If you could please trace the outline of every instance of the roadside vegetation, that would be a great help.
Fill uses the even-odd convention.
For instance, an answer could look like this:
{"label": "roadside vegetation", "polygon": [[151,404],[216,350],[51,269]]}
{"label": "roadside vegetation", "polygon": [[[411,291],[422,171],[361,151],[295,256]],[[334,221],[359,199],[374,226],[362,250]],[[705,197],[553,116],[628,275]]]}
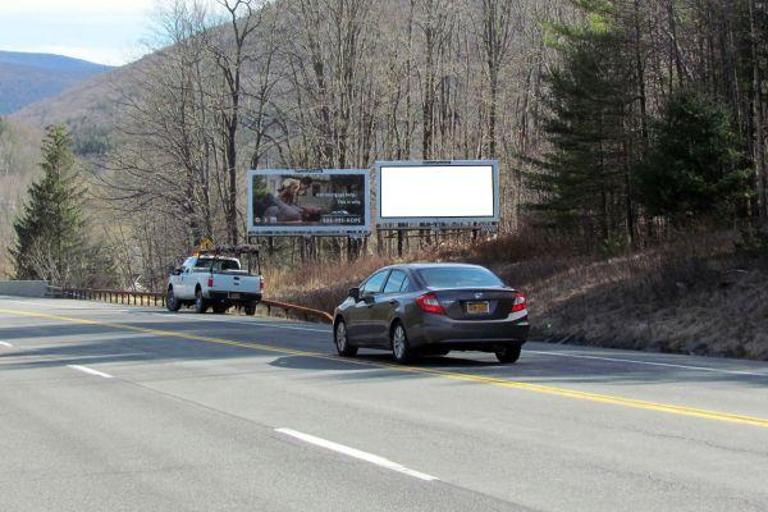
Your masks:
{"label": "roadside vegetation", "polygon": [[403,258],[374,256],[328,265],[305,264],[289,269],[269,265],[266,277],[269,297],[330,312],[344,298],[348,290],[381,266],[408,261],[467,261],[488,266],[509,283],[528,294],[534,339],[566,344],[582,344],[631,349],[768,360],[768,239],[747,232],[715,231],[703,227],[697,230],[677,233],[672,240],[650,247],[615,254],[586,250],[581,239],[565,235],[557,236],[527,229],[517,234],[485,241],[470,248],[464,243],[445,242],[429,250]]}

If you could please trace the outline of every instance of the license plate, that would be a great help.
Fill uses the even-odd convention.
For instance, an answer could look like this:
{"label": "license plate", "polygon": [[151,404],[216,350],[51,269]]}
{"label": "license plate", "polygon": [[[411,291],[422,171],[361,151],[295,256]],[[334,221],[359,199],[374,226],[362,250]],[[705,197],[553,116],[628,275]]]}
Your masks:
{"label": "license plate", "polygon": [[466,304],[467,314],[488,314],[489,312],[490,306],[488,301],[482,301],[480,302],[467,302]]}
{"label": "license plate", "polygon": [[231,293],[230,296],[231,299],[240,299],[241,296],[240,293]]}

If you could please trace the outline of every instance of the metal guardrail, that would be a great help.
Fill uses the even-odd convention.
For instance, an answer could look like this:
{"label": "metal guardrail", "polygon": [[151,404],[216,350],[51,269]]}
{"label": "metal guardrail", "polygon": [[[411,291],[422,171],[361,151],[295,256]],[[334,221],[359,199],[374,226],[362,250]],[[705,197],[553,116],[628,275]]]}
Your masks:
{"label": "metal guardrail", "polygon": [[333,323],[333,315],[327,312],[292,304],[268,300],[262,300],[259,305],[266,307],[268,316],[272,314],[272,309],[279,309],[283,310],[286,316],[291,312],[303,317],[303,319],[308,321],[311,318],[327,323]]}
{"label": "metal guardrail", "polygon": [[67,298],[83,300],[92,300],[118,304],[165,307],[165,294],[153,292],[143,292],[124,290],[96,289],[70,289],[66,288],[61,290],[61,294]]}
{"label": "metal guardrail", "polygon": [[[156,292],[146,292],[123,290],[97,289],[83,289],[63,288],[56,290],[58,296],[80,300],[91,300],[117,304],[141,306],[165,307],[165,294]],[[313,320],[325,323],[333,323],[333,317],[330,313],[302,306],[271,300],[261,300],[258,305],[266,309],[268,316],[273,316],[277,309],[282,311],[284,317],[289,318],[293,315],[306,321]]]}

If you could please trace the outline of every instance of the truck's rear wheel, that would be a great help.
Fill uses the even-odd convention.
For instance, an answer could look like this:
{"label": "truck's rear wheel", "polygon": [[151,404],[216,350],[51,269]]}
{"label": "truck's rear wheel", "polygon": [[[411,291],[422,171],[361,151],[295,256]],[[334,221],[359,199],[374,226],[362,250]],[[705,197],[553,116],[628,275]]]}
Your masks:
{"label": "truck's rear wheel", "polygon": [[229,308],[230,307],[225,304],[224,304],[218,303],[220,304],[214,304],[212,307],[214,313],[217,314],[224,314]]}
{"label": "truck's rear wheel", "polygon": [[196,313],[202,314],[206,312],[208,308],[207,301],[202,297],[202,292],[199,288],[196,290],[194,307]]}
{"label": "truck's rear wheel", "polygon": [[250,316],[254,316],[256,312],[256,303],[249,303],[244,306],[243,309],[246,315]]}
{"label": "truck's rear wheel", "polygon": [[181,302],[175,295],[172,287],[169,287],[166,297],[166,306],[169,311],[173,312],[177,312],[181,307]]}

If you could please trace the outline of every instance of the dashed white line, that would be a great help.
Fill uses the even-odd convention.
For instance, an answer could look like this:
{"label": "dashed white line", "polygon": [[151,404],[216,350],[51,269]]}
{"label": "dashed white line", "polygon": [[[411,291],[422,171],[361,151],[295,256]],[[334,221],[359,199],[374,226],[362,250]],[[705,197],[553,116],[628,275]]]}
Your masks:
{"label": "dashed white line", "polygon": [[321,447],[349,456],[353,458],[371,463],[390,470],[396,471],[421,480],[428,481],[436,481],[438,478],[421,472],[410,469],[388,459],[356,449],[288,428],[277,428],[275,431],[317,446]]}
{"label": "dashed white line", "polygon": [[86,373],[92,375],[98,376],[103,378],[110,379],[114,377],[109,374],[81,365],[67,365],[69,368]]}
{"label": "dashed white line", "polygon": [[690,365],[686,365],[648,361],[642,361],[630,359],[608,357],[579,354],[572,352],[538,351],[532,350],[528,350],[525,352],[536,354],[557,357],[565,357],[581,359],[616,362],[643,365],[684,369],[690,370],[711,372],[747,376],[768,377],[768,374],[763,373],[735,370],[729,370],[717,368]]}
{"label": "dashed white line", "polygon": [[13,346],[11,343],[3,341],[0,341],[0,346],[8,348],[13,348]]}

